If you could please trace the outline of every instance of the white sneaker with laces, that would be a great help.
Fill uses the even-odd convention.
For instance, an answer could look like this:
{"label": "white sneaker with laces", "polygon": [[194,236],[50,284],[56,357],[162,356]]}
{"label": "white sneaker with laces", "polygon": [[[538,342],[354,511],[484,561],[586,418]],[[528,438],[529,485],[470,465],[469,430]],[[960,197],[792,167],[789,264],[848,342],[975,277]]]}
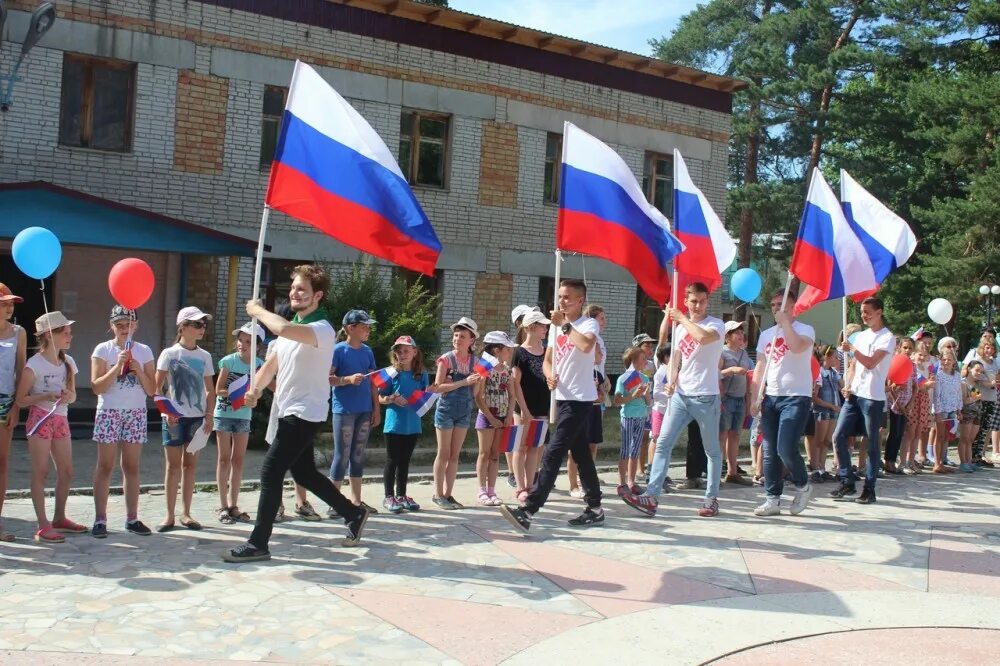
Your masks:
{"label": "white sneaker with laces", "polygon": [[780,514],[780,498],[768,496],[763,503],[754,509],[754,514],[758,516],[772,516]]}
{"label": "white sneaker with laces", "polygon": [[800,487],[796,486],[794,488],[793,499],[789,511],[793,515],[797,515],[804,511],[808,504],[811,498],[813,490],[812,484],[808,483],[804,486]]}

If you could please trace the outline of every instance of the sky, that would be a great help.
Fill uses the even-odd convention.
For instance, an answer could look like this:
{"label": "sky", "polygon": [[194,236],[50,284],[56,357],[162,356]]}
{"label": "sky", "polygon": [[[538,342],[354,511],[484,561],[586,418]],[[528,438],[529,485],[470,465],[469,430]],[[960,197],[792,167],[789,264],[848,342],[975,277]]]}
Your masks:
{"label": "sky", "polygon": [[450,0],[449,8],[613,48],[651,56],[649,39],[667,36],[676,26],[680,18],[696,7],[696,0]]}

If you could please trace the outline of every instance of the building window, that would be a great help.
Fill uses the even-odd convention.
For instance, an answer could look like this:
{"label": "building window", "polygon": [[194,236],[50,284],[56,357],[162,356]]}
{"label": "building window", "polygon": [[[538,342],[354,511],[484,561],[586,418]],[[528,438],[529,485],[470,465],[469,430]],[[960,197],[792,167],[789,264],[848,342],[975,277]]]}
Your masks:
{"label": "building window", "polygon": [[640,288],[637,285],[636,292],[636,310],[635,325],[634,329],[636,334],[645,333],[655,339],[658,339],[659,331],[659,327],[663,317],[663,309]]}
{"label": "building window", "polygon": [[410,184],[445,188],[445,177],[449,148],[449,116],[417,111],[403,110],[400,117],[399,166]]}
{"label": "building window", "polygon": [[263,260],[262,265],[260,291],[260,297],[267,309],[274,312],[276,308],[289,303],[288,296],[292,280],[291,271],[297,265],[312,263],[304,260]]}
{"label": "building window", "polygon": [[260,167],[261,171],[269,170],[276,150],[288,89],[284,87],[266,85],[263,98],[260,157]]}
{"label": "building window", "polygon": [[546,143],[543,196],[546,203],[558,203],[560,191],[561,169],[562,135],[549,132],[546,137]]}
{"label": "building window", "polygon": [[95,58],[64,53],[60,109],[59,143],[64,146],[79,147],[118,152],[127,152],[131,151],[132,120],[134,109],[135,81],[135,64],[123,61]]}
{"label": "building window", "polygon": [[547,315],[555,309],[554,303],[555,287],[555,282],[554,277],[543,276],[539,277],[537,301],[537,305],[541,311]]}
{"label": "building window", "polygon": [[404,283],[407,289],[411,288],[415,285],[421,286],[426,293],[425,298],[428,299],[438,297],[438,307],[440,307],[440,300],[441,290],[443,283],[443,270],[437,269],[432,276],[400,267],[395,267],[394,272],[394,278]]}
{"label": "building window", "polygon": [[669,218],[673,216],[673,164],[672,157],[656,153],[646,153],[643,175],[643,189],[648,201],[654,205],[663,215]]}

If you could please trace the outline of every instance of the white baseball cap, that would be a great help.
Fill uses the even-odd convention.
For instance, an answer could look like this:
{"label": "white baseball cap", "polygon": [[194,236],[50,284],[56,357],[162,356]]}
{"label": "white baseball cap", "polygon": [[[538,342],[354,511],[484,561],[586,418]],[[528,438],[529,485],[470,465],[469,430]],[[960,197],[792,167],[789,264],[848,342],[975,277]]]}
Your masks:
{"label": "white baseball cap", "polygon": [[236,330],[232,331],[232,336],[237,337],[241,333],[246,333],[252,337],[255,333],[261,342],[265,341],[265,334],[263,329],[259,324],[255,324],[252,322],[248,322]]}
{"label": "white baseball cap", "polygon": [[550,325],[551,323],[550,319],[546,318],[544,314],[537,309],[531,310],[526,314],[525,314],[521,324],[524,328],[534,324],[541,324]]}
{"label": "white baseball cap", "polygon": [[213,316],[200,310],[197,306],[188,306],[183,308],[177,313],[176,324],[180,325],[186,321],[196,321],[204,319],[211,321]]}
{"label": "white baseball cap", "polygon": [[742,321],[732,320],[725,323],[725,331],[727,334],[735,330],[742,328],[746,323]]}
{"label": "white baseball cap", "polygon": [[483,340],[484,344],[488,345],[493,344],[500,344],[507,347],[516,347],[517,345],[504,331],[491,331],[486,334]]}
{"label": "white baseball cap", "polygon": [[520,304],[513,309],[511,313],[511,320],[512,324],[516,324],[518,318],[525,316],[528,313],[532,311],[541,311],[537,306],[533,307],[528,305]]}

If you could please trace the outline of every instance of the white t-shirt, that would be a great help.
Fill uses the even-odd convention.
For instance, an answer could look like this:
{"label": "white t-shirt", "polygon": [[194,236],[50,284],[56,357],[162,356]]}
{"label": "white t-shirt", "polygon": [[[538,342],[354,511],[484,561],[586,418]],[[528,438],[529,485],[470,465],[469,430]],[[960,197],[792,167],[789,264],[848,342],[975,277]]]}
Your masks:
{"label": "white t-shirt", "polygon": [[872,356],[881,349],[887,352],[886,356],[872,369],[865,368],[862,364],[856,362],[852,383],[850,388],[852,393],[859,397],[871,400],[886,401],[885,385],[888,372],[896,345],[894,335],[887,327],[883,327],[876,333],[870,328],[858,333],[855,339],[854,347],[867,356]]}
{"label": "white t-shirt", "polygon": [[[146,394],[135,372],[130,372],[124,377],[118,376],[98,398],[97,409],[141,409],[146,407]],[[90,358],[103,360],[106,364],[106,370],[110,370],[117,362],[121,350],[113,339],[97,344]],[[133,341],[131,348],[132,357],[139,366],[143,367],[154,360],[154,356],[150,348],[144,344]]]}
{"label": "white t-shirt", "polygon": [[653,396],[653,410],[661,414],[666,412],[669,399],[665,392],[665,388],[668,379],[669,363],[659,365],[655,373],[653,379],[652,398]]}
{"label": "white t-shirt", "polygon": [[330,393],[329,372],[333,358],[333,351],[336,341],[336,333],[328,321],[323,320],[304,324],[313,328],[317,342],[315,347],[280,337],[275,343],[272,353],[277,355],[278,365],[274,398],[278,417],[295,416],[309,422],[323,422],[328,418]]}
{"label": "white t-shirt", "polygon": [[[549,336],[548,346],[552,351],[552,360],[553,372],[559,377],[555,391],[556,400],[593,402],[597,400],[597,391],[594,379],[595,357],[593,348],[589,353],[582,353],[558,327],[551,326]],[[595,319],[583,316],[571,323],[580,334],[599,336],[599,325]]]}
{"label": "white t-shirt", "polygon": [[156,370],[168,372],[167,382],[167,396],[177,406],[183,417],[201,417],[205,415],[206,386],[204,378],[214,376],[214,369],[211,354],[198,346],[192,350],[184,348],[179,342],[172,346],[162,351],[157,361]]}
{"label": "white t-shirt", "polygon": [[[757,367],[762,368],[764,363],[768,361],[766,394],[774,397],[799,396],[811,397],[813,393],[813,385],[811,361],[813,354],[811,345],[802,352],[794,353],[790,351],[784,339],[784,332],[776,325],[761,333],[757,347]],[[809,339],[811,343],[815,341],[815,333],[812,326],[795,321],[792,328],[798,335]],[[771,357],[771,344],[777,333],[777,341],[774,357]]]}
{"label": "white t-shirt", "polygon": [[[65,355],[65,363],[59,362],[55,364],[51,363],[39,352],[27,360],[26,367],[31,369],[34,375],[34,382],[28,395],[35,395],[47,393],[61,393],[67,389],[67,368],[74,376],[79,372],[73,357]],[[47,413],[52,409],[54,402],[47,400],[34,404],[37,408]],[[54,413],[61,416],[65,416],[69,413],[67,404],[61,403]]]}
{"label": "white t-shirt", "polygon": [[602,377],[606,377],[606,373],[605,371],[607,359],[607,348],[602,336],[598,333],[596,337],[597,342],[596,343],[601,353],[601,361],[599,364],[595,364],[595,367]]}
{"label": "white t-shirt", "polygon": [[698,344],[684,326],[678,326],[678,339],[675,348],[681,355],[681,362],[678,378],[678,393],[687,396],[703,396],[720,395],[719,366],[724,340],[725,332],[723,320],[713,317],[707,317],[695,324],[703,328],[715,331],[718,335],[716,340],[707,344]]}

